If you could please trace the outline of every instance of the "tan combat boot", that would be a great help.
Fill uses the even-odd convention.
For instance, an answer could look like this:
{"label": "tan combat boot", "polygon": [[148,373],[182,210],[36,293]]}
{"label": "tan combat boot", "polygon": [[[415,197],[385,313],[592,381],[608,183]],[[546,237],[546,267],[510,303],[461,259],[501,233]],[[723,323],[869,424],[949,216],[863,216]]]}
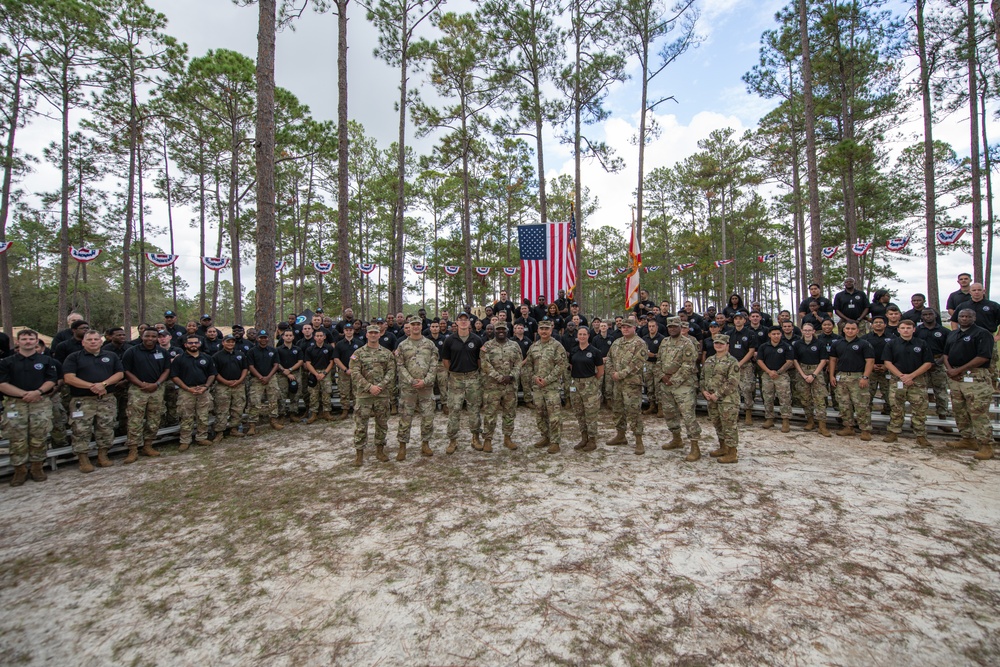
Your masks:
{"label": "tan combat boot", "polygon": [[406,443],[400,442],[398,445],[398,449],[396,459],[398,461],[404,461],[406,458]]}
{"label": "tan combat boot", "polygon": [[477,451],[483,451],[483,445],[480,440],[479,435],[473,432],[472,437],[472,448]]}
{"label": "tan combat boot", "polygon": [[851,426],[846,426],[846,424],[843,428],[835,433],[837,436],[848,437],[853,437],[855,434],[854,428]]}
{"label": "tan combat boot", "polygon": [[616,435],[610,440],[605,445],[612,446],[618,446],[627,444],[626,433],[624,429],[618,429]]}
{"label": "tan combat boot", "polygon": [[338,419],[342,421],[348,419],[350,410],[347,408],[342,408],[340,414],[338,415]]}
{"label": "tan combat boot", "polygon": [[113,464],[108,457],[108,448],[98,448],[98,466],[103,467],[112,467]]}
{"label": "tan combat boot", "polygon": [[744,420],[745,425],[749,426],[753,424],[753,419],[752,410],[748,408],[745,412],[745,422]]}
{"label": "tan combat boot", "polygon": [[810,416],[807,419],[806,423],[803,428],[804,431],[811,431],[816,428],[815,423],[814,417]]}
{"label": "tan combat boot", "polygon": [[635,437],[635,444],[634,455],[643,455],[645,451],[642,438],[642,435],[636,434]]}
{"label": "tan combat boot", "polygon": [[669,442],[662,445],[661,448],[664,450],[671,450],[680,448],[683,446],[681,436],[679,431],[672,434],[672,440]]}
{"label": "tan combat boot", "polygon": [[789,418],[782,418],[782,422],[781,433],[790,433],[790,422]]}
{"label": "tan combat boot", "polygon": [[691,462],[695,462],[701,459],[701,455],[700,448],[697,440],[691,440],[690,445],[690,452],[684,461]]}
{"label": "tan combat boot", "polygon": [[533,445],[533,447],[541,449],[541,448],[545,448],[550,445],[550,441],[548,436],[543,436],[537,441]]}
{"label": "tan combat boot", "polygon": [[123,460],[123,464],[130,464],[136,462],[138,458],[138,447],[130,445],[128,449],[127,457]]}
{"label": "tan combat boot", "polygon": [[245,434],[237,428],[229,428],[228,431],[228,436],[240,438],[245,437]]}
{"label": "tan combat boot", "polygon": [[511,450],[516,450],[519,446],[513,442],[510,436],[504,435],[504,446]]}
{"label": "tan combat boot", "polygon": [[896,433],[889,431],[883,439],[883,442],[888,443],[892,443],[898,441],[898,436]]}
{"label": "tan combat boot", "polygon": [[14,466],[14,474],[10,482],[10,486],[15,487],[22,486],[26,481],[28,474],[27,466],[23,464],[22,465]]}
{"label": "tan combat boot", "polygon": [[547,454],[556,454],[560,452],[560,444],[552,442],[549,446],[547,450]]}
{"label": "tan combat boot", "polygon": [[360,467],[363,465],[363,456],[364,450],[359,448],[357,450],[353,466]]}
{"label": "tan combat boot", "polygon": [[451,439],[446,449],[446,454],[454,454],[457,449],[458,444],[456,439]]}
{"label": "tan combat boot", "polygon": [[982,443],[978,451],[973,455],[975,459],[980,460],[989,460],[994,457],[994,453],[993,449],[992,444],[988,443]]}
{"label": "tan combat boot", "polygon": [[872,441],[872,430],[861,430],[860,440],[865,441]]}
{"label": "tan combat boot", "polygon": [[832,435],[828,429],[825,421],[818,421],[818,433],[825,437],[832,437]]}
{"label": "tan combat boot", "polygon": [[916,439],[916,444],[923,447],[931,447],[931,444],[925,436],[918,436]]}
{"label": "tan combat boot", "polygon": [[728,451],[727,445],[720,439],[718,448],[709,452],[709,455],[714,458],[724,457]]}
{"label": "tan combat boot", "polygon": [[588,438],[587,445],[583,448],[582,452],[590,452],[595,451],[597,447],[597,443],[596,439]]}
{"label": "tan combat boot", "polygon": [[222,440],[224,437],[224,431],[219,431],[217,432],[216,432],[214,437],[212,440],[214,444],[219,444]]}
{"label": "tan combat boot", "polygon": [[161,453],[153,448],[153,439],[144,440],[142,452],[143,455],[150,457],[157,457],[161,455]]}
{"label": "tan combat boot", "polygon": [[333,421],[334,419],[333,415],[327,410],[324,411],[319,414],[319,418],[329,422],[329,421]]}
{"label": "tan combat boot", "polygon": [[43,462],[39,461],[34,461],[30,463],[30,475],[33,481],[42,482],[47,480],[47,476],[43,468]]}
{"label": "tan combat boot", "polygon": [[319,418],[319,414],[315,412],[312,412],[306,421],[307,424],[311,424],[315,422]]}
{"label": "tan combat boot", "polygon": [[376,445],[376,459],[381,462],[387,462],[390,460],[384,452],[384,445]]}
{"label": "tan combat boot", "polygon": [[766,418],[762,425],[763,430],[764,429],[769,429],[773,428],[774,424],[774,419],[772,418]]}
{"label": "tan combat boot", "polygon": [[656,413],[657,407],[655,402],[650,401],[648,407],[644,410],[642,412],[643,415],[651,415]]}
{"label": "tan combat boot", "polygon": [[190,443],[180,443],[178,448],[178,452],[183,452],[189,449],[190,447]]}
{"label": "tan combat boot", "polygon": [[586,432],[583,432],[581,436],[581,440],[574,446],[574,450],[578,451],[582,451],[588,443],[588,436]]}
{"label": "tan combat boot", "polygon": [[492,438],[486,437],[483,441],[482,451],[485,453],[490,453],[493,451],[492,446]]}
{"label": "tan combat boot", "polygon": [[658,404],[657,407],[656,417],[661,419],[665,419],[667,417],[666,416],[663,410],[663,406],[660,404]]}
{"label": "tan combat boot", "polygon": [[256,423],[250,423],[247,429],[244,434],[245,436],[249,437],[257,435],[256,427]]}
{"label": "tan combat boot", "polygon": [[428,441],[423,441],[421,444],[421,454],[424,456],[429,457],[433,456],[433,452],[430,447]]}
{"label": "tan combat boot", "polygon": [[390,407],[390,415],[394,415],[398,414],[398,408],[396,404],[392,403]]}
{"label": "tan combat boot", "polygon": [[209,447],[213,445],[215,443],[211,440],[205,439],[199,439],[195,441],[195,445],[196,444],[200,446]]}
{"label": "tan combat boot", "polygon": [[965,449],[974,451],[979,449],[978,443],[974,439],[963,437],[960,440],[948,442],[947,447],[955,449]]}
{"label": "tan combat boot", "polygon": [[282,430],[284,427],[278,419],[274,417],[269,418],[269,423],[272,429],[277,430]]}
{"label": "tan combat boot", "polygon": [[91,462],[87,453],[78,453],[79,468],[82,473],[92,473],[95,469]]}
{"label": "tan combat boot", "polygon": [[717,459],[719,463],[724,464],[729,464],[738,462],[738,452],[736,447],[731,447],[727,446],[727,451],[725,455]]}

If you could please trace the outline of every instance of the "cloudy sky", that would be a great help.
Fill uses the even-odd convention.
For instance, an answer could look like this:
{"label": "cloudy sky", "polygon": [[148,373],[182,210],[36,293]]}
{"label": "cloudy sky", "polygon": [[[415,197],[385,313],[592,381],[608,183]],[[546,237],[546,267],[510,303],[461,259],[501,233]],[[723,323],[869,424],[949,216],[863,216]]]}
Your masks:
{"label": "cloudy sky", "polygon": [[[757,62],[760,34],[774,25],[774,15],[785,0],[698,0],[702,15],[697,28],[704,41],[657,78],[650,96],[674,95],[678,103],[667,102],[657,109],[656,119],[664,131],[647,149],[646,171],[674,164],[697,151],[697,142],[716,129],[732,127],[738,136],[752,126],[773,104],[747,93],[740,77]],[[308,11],[295,24],[295,29],[279,33],[276,54],[277,84],[293,92],[320,120],[336,118],[336,16]],[[397,94],[397,74],[371,54],[377,35],[365,19],[362,6],[352,1],[349,12],[349,77],[351,118],[362,122],[368,133],[386,147],[395,137],[397,118],[393,107]],[[146,0],[169,19],[168,32],[188,45],[190,57],[197,57],[214,48],[229,48],[255,58],[257,7],[238,7],[229,0]],[[627,227],[637,176],[637,148],[630,143],[638,124],[638,86],[633,80],[614,88],[608,102],[613,115],[602,126],[604,137],[626,161],[627,167],[619,174],[607,175],[595,167],[585,167],[583,179],[602,206],[588,224]],[[901,260],[897,269],[908,285],[898,287],[904,304],[911,292],[926,289],[922,242],[912,240],[917,256]],[[960,153],[968,154],[968,133],[961,117],[954,116],[937,123],[936,138],[952,142]],[[569,148],[553,141],[546,150],[547,178],[574,172]],[[971,266],[968,255],[953,252],[940,262],[943,293],[953,290],[954,274]],[[183,256],[177,265],[190,284],[197,281],[198,251],[195,240],[182,240],[176,251]],[[26,135],[25,149],[35,153],[54,136],[41,123]],[[915,140],[920,129],[917,117],[900,131],[906,144]],[[244,284],[253,285],[253,266],[244,270]],[[452,2],[445,7],[457,11],[470,5]],[[430,149],[429,140],[416,144],[417,151]],[[163,213],[154,205],[154,217]]]}

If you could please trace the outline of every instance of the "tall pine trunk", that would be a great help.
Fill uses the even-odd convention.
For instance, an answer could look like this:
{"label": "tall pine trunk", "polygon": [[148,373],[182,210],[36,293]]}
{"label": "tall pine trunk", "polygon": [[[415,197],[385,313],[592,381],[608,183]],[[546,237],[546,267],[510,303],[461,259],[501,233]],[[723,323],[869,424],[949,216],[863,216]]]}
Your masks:
{"label": "tall pine trunk", "polygon": [[808,0],[798,0],[800,27],[800,39],[802,55],[802,75],[804,116],[806,135],[807,178],[809,193],[810,241],[810,260],[812,268],[812,282],[823,285],[823,266],[821,257],[822,239],[820,220],[818,173],[815,130],[815,106],[812,88],[812,72],[807,5]]}
{"label": "tall pine trunk", "polygon": [[933,136],[933,120],[930,85],[930,67],[926,50],[925,19],[926,0],[916,0],[916,17],[918,57],[920,69],[920,78],[923,120],[923,133],[924,153],[923,157],[924,179],[925,231],[928,300],[926,304],[939,311],[940,301],[936,246],[936,197],[934,176],[935,168]]}
{"label": "tall pine trunk", "polygon": [[255,151],[257,176],[256,189],[257,208],[256,291],[254,321],[256,327],[273,331],[277,321],[275,309],[276,275],[275,269],[276,251],[276,224],[274,171],[275,165],[275,85],[274,81],[276,4],[275,0],[259,0],[258,53],[256,71],[257,109]]}
{"label": "tall pine trunk", "polygon": [[982,282],[984,274],[983,268],[982,205],[980,163],[980,143],[978,117],[978,88],[975,13],[975,0],[967,0],[967,51],[970,133],[970,152],[972,191],[973,273],[975,282]]}
{"label": "tall pine trunk", "polygon": [[353,306],[353,292],[349,242],[350,232],[350,225],[348,205],[349,196],[348,189],[348,149],[349,145],[348,126],[348,96],[347,63],[348,41],[347,28],[347,7],[350,0],[336,0],[338,17],[338,236],[337,234],[341,309]]}

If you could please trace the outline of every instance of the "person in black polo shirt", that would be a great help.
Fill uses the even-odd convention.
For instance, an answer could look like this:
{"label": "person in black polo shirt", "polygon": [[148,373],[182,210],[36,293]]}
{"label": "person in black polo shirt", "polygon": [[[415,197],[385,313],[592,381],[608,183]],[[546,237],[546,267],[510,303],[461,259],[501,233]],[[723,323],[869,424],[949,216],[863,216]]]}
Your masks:
{"label": "person in black polo shirt", "polygon": [[127,415],[128,421],[127,439],[128,453],[124,463],[134,463],[138,457],[138,447],[142,442],[144,454],[151,457],[160,456],[160,452],[154,449],[152,445],[157,436],[159,426],[165,407],[165,383],[169,375],[170,367],[170,359],[165,352],[157,343],[157,333],[155,329],[148,329],[143,332],[140,344],[127,349],[122,361],[124,373],[129,382]]}
{"label": "person in black polo shirt", "polygon": [[871,324],[872,331],[860,337],[861,339],[867,341],[872,347],[875,354],[873,370],[869,381],[869,389],[873,403],[876,394],[880,392],[883,401],[882,414],[889,415],[890,407],[890,394],[888,372],[883,363],[883,352],[887,344],[896,337],[895,332],[889,333],[887,329],[887,321],[884,315],[873,316]]}
{"label": "person in black polo shirt", "polygon": [[177,322],[177,316],[174,311],[168,310],[164,312],[164,321],[165,329],[171,333],[171,345],[179,348],[183,348],[183,338],[186,334],[186,328]]}
{"label": "person in black polo shirt", "polygon": [[[125,353],[132,345],[128,343],[126,333],[123,327],[116,326],[108,328],[105,332],[106,341],[101,350],[115,354],[119,359],[123,359]],[[127,403],[129,383],[127,379],[123,379],[111,389],[117,405],[117,413],[116,417],[117,427],[116,433],[125,434],[127,426]]]}
{"label": "person in black polo shirt", "polygon": [[223,341],[223,349],[212,356],[217,372],[216,381],[212,390],[216,417],[215,430],[219,439],[229,431],[228,435],[239,438],[250,433],[239,432],[246,405],[246,379],[248,375],[249,359],[242,349],[237,349],[235,338],[228,334]]}
{"label": "person in black polo shirt", "polygon": [[581,440],[573,449],[580,451],[595,451],[597,444],[599,411],[601,399],[600,388],[602,378],[604,374],[604,356],[598,348],[590,343],[590,328],[580,327],[577,333],[577,347],[569,359],[571,380],[569,385],[570,401],[581,429]]}
{"label": "person in black polo shirt", "polygon": [[307,386],[311,384],[310,399],[311,414],[306,422],[310,424],[321,418],[330,422],[333,418],[330,412],[332,392],[332,379],[334,368],[333,360],[336,354],[332,346],[327,343],[325,331],[321,329],[313,333],[313,344],[305,350],[305,360],[304,366],[307,373]]}
{"label": "person in black polo shirt", "polygon": [[[177,412],[177,402],[179,390],[176,384],[172,382],[165,383],[164,405],[165,407],[161,421],[160,427],[173,425],[178,423]],[[172,346],[172,333],[161,328],[157,333],[157,344],[171,363],[174,359],[184,354],[183,347]]]}
{"label": "person in black polo shirt", "polygon": [[856,279],[848,276],[844,281],[844,290],[836,294],[833,303],[834,311],[840,319],[839,327],[842,334],[844,330],[844,324],[848,321],[860,322],[867,317],[870,305],[868,298],[864,293],[855,289]]}
{"label": "person in black polo shirt", "polygon": [[479,373],[479,357],[483,342],[481,338],[471,332],[469,313],[463,311],[458,316],[458,332],[447,337],[441,349],[441,359],[449,374],[449,417],[447,431],[449,443],[445,453],[452,454],[456,451],[462,410],[466,406],[473,447],[478,449],[481,430],[480,409],[482,400]]}
{"label": "person in black polo shirt", "polygon": [[854,435],[854,422],[856,417],[861,430],[861,441],[871,441],[871,421],[869,379],[874,367],[875,353],[869,342],[859,339],[857,322],[848,321],[844,323],[844,338],[834,343],[830,351],[830,383],[837,393],[838,404],[844,426],[836,435],[848,437]]}
{"label": "person in black polo shirt", "polygon": [[199,352],[200,340],[197,336],[189,336],[184,340],[185,352],[174,359],[171,365],[171,380],[178,386],[177,410],[180,421],[180,442],[179,451],[186,451],[190,446],[194,434],[197,445],[208,446],[214,443],[208,439],[209,419],[212,408],[212,397],[209,390],[216,380],[216,367],[212,358]]}
{"label": "person in black polo shirt", "polygon": [[729,334],[729,352],[739,362],[740,374],[740,393],[745,405],[745,424],[752,425],[752,413],[756,391],[754,355],[759,343],[759,339],[757,333],[746,326],[747,316],[744,312],[740,311],[733,314],[733,326]]}
{"label": "person in black polo shirt", "polygon": [[713,321],[708,324],[708,336],[703,340],[698,343],[701,347],[700,364],[704,364],[707,359],[715,355],[714,336],[721,332],[721,325],[717,322]]}
{"label": "person in black polo shirt", "polygon": [[441,350],[447,336],[446,323],[436,318],[428,325],[428,330],[425,334],[431,342],[435,344],[439,354],[439,361],[435,378],[437,397],[444,415],[448,414],[447,398],[448,376],[447,370],[440,358]]}
{"label": "person in black polo shirt", "polygon": [[[522,359],[526,358],[529,349],[532,343],[532,338],[527,335],[526,325],[522,323],[518,323],[514,325],[514,333],[510,340],[517,344],[521,353]],[[533,395],[532,388],[529,375],[526,375],[525,367],[522,365],[519,371],[518,381],[520,385],[522,393],[522,399],[525,405],[533,409],[534,407],[532,399]]]}
{"label": "person in black polo shirt", "polygon": [[816,426],[821,436],[832,437],[826,425],[826,398],[827,392],[824,377],[829,355],[825,346],[815,335],[815,327],[806,321],[802,326],[803,337],[793,343],[795,373],[794,377],[793,390],[799,395],[807,420],[803,430],[810,431]]}
{"label": "person in black polo shirt", "polygon": [[52,348],[52,355],[58,362],[62,363],[67,359],[69,355],[75,352],[81,351],[83,348],[82,342],[85,335],[90,329],[89,324],[85,321],[81,319],[74,322],[71,326],[72,336],[68,339],[60,343]]}
{"label": "person in black polo shirt", "polygon": [[986,460],[993,458],[992,442],[993,438],[989,415],[989,407],[993,391],[992,383],[993,375],[989,366],[994,353],[995,341],[989,331],[976,325],[977,315],[972,308],[960,308],[957,313],[958,329],[952,331],[945,345],[944,361],[946,371],[949,377],[953,408],[961,439],[948,445],[955,448],[979,449],[974,458]]}
{"label": "person in black polo shirt", "polygon": [[222,349],[222,337],[219,331],[215,326],[209,327],[204,336],[204,352],[210,356],[212,356]]}
{"label": "person in black polo shirt", "polygon": [[[928,384],[932,389],[936,412],[939,419],[947,419],[950,415],[949,379],[944,368],[943,360],[944,346],[951,331],[941,325],[939,316],[936,311],[930,308],[925,308],[921,314],[921,321],[916,328],[914,335],[922,339],[931,350],[934,356],[935,365],[927,375]],[[939,426],[941,430],[949,433],[953,430],[951,426]]]}
{"label": "person in black polo shirt", "polygon": [[783,339],[781,328],[773,325],[769,331],[769,341],[758,347],[756,352],[757,364],[762,372],[762,393],[765,416],[763,428],[768,429],[774,426],[774,405],[776,395],[780,406],[782,421],[781,432],[786,433],[790,431],[791,400],[791,388],[789,372],[793,365],[795,358],[791,343]]}
{"label": "person in black polo shirt", "polygon": [[281,399],[278,384],[274,380],[279,368],[279,362],[276,349],[271,346],[268,332],[262,329],[258,331],[257,344],[248,354],[251,379],[249,390],[249,427],[247,435],[256,434],[256,426],[262,405],[267,404],[269,413],[269,423],[273,430],[280,430],[285,427],[279,422],[279,403]]}
{"label": "person in black polo shirt", "polygon": [[31,463],[31,478],[36,481],[45,481],[47,477],[44,472],[43,465],[47,453],[46,444],[53,427],[52,404],[48,396],[55,388],[61,372],[58,363],[49,356],[37,353],[38,333],[30,329],[23,329],[17,333],[18,348],[15,353],[0,360],[0,391],[4,396],[4,404],[0,423],[0,427],[9,440],[10,461],[14,468],[14,475],[10,483],[11,487],[23,485],[28,475],[27,462]]}
{"label": "person in black polo shirt", "polygon": [[645,386],[649,404],[642,414],[656,415],[661,418],[665,418],[657,393],[657,387],[659,383],[655,377],[659,348],[664,339],[664,335],[660,333],[656,318],[650,317],[647,320],[647,334],[641,337],[648,347],[648,356],[643,369],[643,382]]}
{"label": "person in black polo shirt", "polygon": [[827,318],[832,319],[834,308],[833,303],[821,294],[821,285],[814,283],[808,286],[809,296],[800,303],[798,309],[798,314],[800,321],[804,321],[803,319],[810,311],[810,304],[814,302],[818,305],[817,310]]}
{"label": "person in black polo shirt", "polygon": [[893,337],[886,345],[883,354],[884,364],[891,376],[891,416],[884,442],[895,442],[902,430],[906,402],[909,401],[911,406],[911,426],[920,446],[931,446],[926,437],[926,416],[928,407],[927,388],[928,374],[934,365],[933,352],[924,340],[914,335],[915,325],[912,320],[904,319],[899,324],[897,337]]}
{"label": "person in black polo shirt", "polygon": [[102,467],[109,467],[113,465],[106,455],[114,440],[114,424],[117,411],[117,402],[109,389],[124,378],[123,364],[115,353],[101,351],[103,339],[99,331],[88,331],[83,340],[84,349],[69,356],[63,366],[64,379],[70,391],[70,423],[73,435],[73,451],[78,457],[81,472],[88,473],[95,471],[89,457],[90,442],[93,435],[98,448],[98,464]]}
{"label": "person in black polo shirt", "polygon": [[[983,283],[972,283],[969,288],[970,294],[970,299],[960,304],[957,312],[967,308],[972,310],[975,314],[975,325],[988,331],[991,335],[995,343],[1000,341],[1000,303],[987,299]],[[997,379],[1000,374],[1000,346],[994,345],[994,350],[990,366],[992,374],[994,391],[998,390]],[[956,315],[952,317],[952,322],[957,323],[958,319]]]}
{"label": "person in black polo shirt", "polygon": [[[946,301],[946,309],[950,318],[956,314],[959,305],[970,299],[970,286],[972,282],[972,278],[971,274],[963,272],[957,276],[957,281],[960,289],[950,293]],[[953,330],[959,327],[956,322],[950,326]]]}
{"label": "person in black polo shirt", "polygon": [[294,344],[295,334],[290,327],[283,330],[281,337],[281,343],[276,349],[279,366],[275,381],[278,387],[279,399],[279,414],[281,418],[287,417],[290,423],[292,410],[291,405],[297,405],[299,386],[299,371],[304,363],[304,356],[301,349]]}

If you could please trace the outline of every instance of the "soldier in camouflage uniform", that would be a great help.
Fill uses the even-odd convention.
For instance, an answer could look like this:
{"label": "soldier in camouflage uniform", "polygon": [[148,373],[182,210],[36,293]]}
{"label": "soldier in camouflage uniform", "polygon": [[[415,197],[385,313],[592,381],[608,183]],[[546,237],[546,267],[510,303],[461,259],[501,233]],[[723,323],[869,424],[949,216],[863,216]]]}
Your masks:
{"label": "soldier in camouflage uniform", "polygon": [[376,458],[384,463],[389,460],[384,451],[387,435],[388,419],[390,407],[391,389],[395,381],[396,365],[394,355],[379,344],[381,329],[376,325],[370,325],[366,331],[367,344],[355,352],[351,357],[349,367],[356,399],[354,443],[356,454],[354,465],[359,466],[363,465],[363,453],[368,437],[368,422],[372,417],[375,421],[375,432]]}
{"label": "soldier in camouflage uniform", "polygon": [[[177,405],[179,390],[173,382],[165,382],[164,387],[164,408],[161,418],[160,426],[169,426],[178,424]],[[175,346],[171,344],[173,335],[170,331],[161,330],[157,332],[157,342],[160,348],[170,361],[183,354],[183,346]]]}
{"label": "soldier in camouflage uniform", "polygon": [[482,452],[492,452],[492,440],[496,425],[497,415],[502,412],[502,430],[504,438],[504,445],[513,451],[518,446],[512,441],[517,405],[517,386],[522,366],[522,358],[520,346],[508,338],[506,326],[496,327],[495,339],[485,342],[481,351],[480,358],[483,393],[484,438]]}
{"label": "soldier in camouflage uniform", "polygon": [[58,363],[50,357],[37,352],[38,334],[29,328],[18,332],[18,350],[0,361],[0,391],[5,396],[0,426],[9,441],[11,463],[14,467],[14,475],[10,483],[11,487],[23,485],[28,475],[27,463],[30,459],[32,480],[43,481],[47,479],[42,466],[46,456],[46,442],[53,427],[52,404],[47,394],[55,389],[60,373]]}
{"label": "soldier in camouflage uniform", "polygon": [[[541,438],[533,445],[537,448],[548,448],[548,453],[552,454],[560,452],[562,418],[561,413],[561,384],[566,372],[567,360],[565,348],[559,342],[552,338],[554,323],[550,320],[546,319],[538,323],[539,340],[532,344],[524,363],[530,370],[534,401],[536,408],[536,422]],[[639,342],[643,349],[643,360],[646,353],[646,345],[640,339]],[[641,366],[639,379],[641,391]]]}
{"label": "soldier in camouflage uniform", "polygon": [[831,385],[837,393],[839,408],[843,423],[843,428],[835,433],[839,436],[848,437],[854,436],[854,422],[856,418],[862,432],[860,438],[864,441],[871,441],[871,397],[869,389],[869,378],[874,368],[875,354],[874,350],[868,342],[858,337],[858,325],[854,322],[846,322],[843,329],[845,338],[834,343],[830,352],[830,369]]}
{"label": "soldier in camouflage uniform", "polygon": [[644,454],[643,436],[643,426],[641,414],[642,370],[648,355],[648,348],[643,340],[636,335],[637,320],[632,315],[621,322],[622,337],[617,339],[611,346],[606,361],[606,374],[610,374],[613,382],[613,411],[617,435],[606,443],[611,446],[627,444],[625,428],[630,427],[635,437],[635,454],[639,455]]}
{"label": "soldier in camouflage uniform", "polygon": [[281,430],[285,427],[278,420],[283,395],[276,379],[280,366],[276,349],[269,344],[269,336],[266,330],[262,329],[257,332],[257,345],[248,353],[249,371],[252,378],[248,388],[249,420],[248,436],[255,432],[262,408],[268,413],[269,425],[275,430]]}
{"label": "soldier in camouflage uniform", "polygon": [[597,444],[599,411],[601,404],[601,385],[604,374],[604,356],[597,346],[590,344],[591,330],[584,326],[577,331],[577,345],[570,357],[570,402],[579,424],[581,432],[581,440],[573,449],[588,452],[596,450]]}
{"label": "soldier in camouflage uniform", "polygon": [[821,436],[832,437],[826,425],[826,401],[827,391],[824,379],[828,356],[825,344],[816,337],[814,324],[806,321],[802,326],[803,337],[792,344],[795,354],[794,364],[795,368],[794,383],[799,395],[807,420],[803,431],[810,431],[817,427]]}
{"label": "soldier in camouflage uniform", "polygon": [[159,457],[161,453],[153,448],[164,409],[165,384],[169,376],[170,366],[169,358],[157,344],[157,335],[155,330],[150,328],[143,332],[139,344],[128,349],[123,356],[122,362],[126,378],[130,383],[127,406],[127,438],[128,454],[123,463],[128,464],[134,463],[138,458],[138,448],[142,444],[144,455],[152,457]]}
{"label": "soldier in camouflage uniform", "polygon": [[919,445],[929,447],[930,443],[926,438],[926,418],[928,406],[927,385],[928,374],[934,366],[933,350],[921,339],[915,336],[915,324],[908,318],[898,324],[898,337],[894,337],[883,349],[883,362],[890,375],[890,421],[884,442],[895,442],[902,431],[906,401],[911,404],[911,426]]}
{"label": "soldier in camouflage uniform", "polygon": [[949,377],[953,408],[961,439],[947,444],[951,447],[961,449],[978,449],[975,458],[981,460],[993,459],[993,437],[989,414],[989,406],[992,395],[992,372],[991,365],[995,344],[989,331],[975,325],[976,311],[963,307],[957,314],[959,328],[951,332],[945,345],[944,362]]}
{"label": "soldier in camouflage uniform", "polygon": [[768,332],[769,340],[758,346],[756,354],[757,364],[762,372],[762,394],[764,406],[765,420],[762,426],[765,430],[774,426],[774,405],[776,396],[780,405],[783,433],[790,432],[791,400],[791,385],[789,371],[794,365],[794,351],[791,344],[783,337],[781,328],[773,325]]}
{"label": "soldier in camouflage uniform", "polygon": [[471,319],[468,312],[463,311],[457,317],[457,332],[446,337],[440,353],[442,360],[449,372],[448,402],[449,406],[447,432],[449,443],[446,449],[447,454],[454,454],[458,445],[457,441],[463,407],[465,407],[472,436],[472,448],[481,450],[480,436],[481,432],[481,408],[482,402],[480,368],[480,357],[483,340],[471,330]]}
{"label": "soldier in camouflage uniform", "polygon": [[680,317],[673,316],[667,318],[667,339],[660,345],[655,376],[658,382],[657,392],[661,397],[666,415],[668,428],[672,431],[672,441],[661,446],[663,450],[682,448],[681,433],[681,417],[684,423],[690,443],[691,451],[685,460],[691,462],[699,460],[701,455],[698,441],[702,432],[695,416],[695,396],[697,388],[697,367],[698,351],[692,340],[682,334]]}
{"label": "soldier in camouflage uniform", "polygon": [[400,407],[401,413],[397,430],[398,449],[397,461],[405,461],[406,447],[409,442],[413,417],[419,410],[421,417],[421,455],[432,456],[433,452],[428,445],[433,434],[433,420],[436,407],[434,397],[434,382],[439,361],[439,355],[436,345],[422,335],[422,320],[412,316],[404,326],[404,332],[408,336],[396,347],[397,373],[400,390]]}
{"label": "soldier in camouflage uniform", "polygon": [[97,331],[89,331],[84,335],[83,350],[69,354],[63,365],[64,379],[71,393],[71,425],[73,436],[73,452],[78,456],[80,471],[86,473],[94,472],[94,468],[89,458],[90,443],[93,435],[98,448],[98,462],[101,467],[109,467],[113,464],[106,456],[114,438],[114,424],[117,412],[117,402],[113,394],[108,392],[108,387],[115,385],[124,377],[122,362],[116,354],[101,350],[104,337]]}
{"label": "soldier in camouflage uniform", "polygon": [[719,463],[736,463],[738,459],[738,447],[739,441],[737,425],[739,412],[739,387],[740,377],[739,364],[729,352],[729,336],[717,333],[712,339],[716,354],[707,359],[702,369],[701,387],[703,396],[708,402],[708,411],[720,443],[720,447],[709,454],[718,458]]}
{"label": "soldier in camouflage uniform", "polygon": [[209,419],[213,405],[210,389],[215,381],[217,373],[212,358],[199,352],[201,345],[200,338],[194,334],[184,338],[185,352],[175,358],[171,365],[170,377],[179,389],[177,408],[180,421],[180,445],[177,451],[186,451],[190,446],[193,434],[197,445],[208,446],[214,444],[208,438]]}

